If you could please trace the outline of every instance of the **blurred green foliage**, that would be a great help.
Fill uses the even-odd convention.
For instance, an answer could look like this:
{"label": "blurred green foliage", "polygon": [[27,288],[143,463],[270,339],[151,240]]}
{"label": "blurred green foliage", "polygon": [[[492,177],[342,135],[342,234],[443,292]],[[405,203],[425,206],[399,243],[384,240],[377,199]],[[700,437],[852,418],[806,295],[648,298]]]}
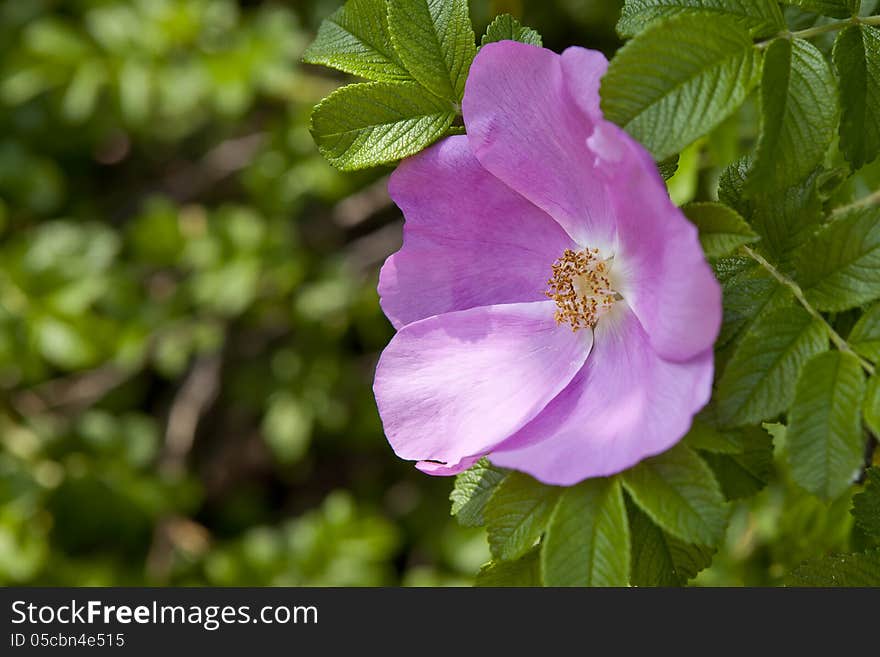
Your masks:
{"label": "blurred green foliage", "polygon": [[[338,6],[337,0],[0,0],[0,540],[0,584],[419,585],[468,584],[489,555],[483,531],[460,528],[449,516],[450,480],[426,477],[394,457],[382,434],[371,391],[372,366],[393,331],[381,314],[375,289],[379,264],[400,244],[400,218],[384,191],[386,170],[346,176],[333,171],[318,154],[306,127],[311,106],[342,81],[298,61],[319,23]],[[740,508],[725,550],[700,580],[709,584],[772,583],[817,546],[839,547],[850,533],[821,503],[776,484]],[[543,33],[545,45],[558,50],[575,43],[614,52],[619,3],[594,0],[543,2],[473,0],[472,14],[479,31],[499,12],[512,12]],[[679,196],[692,197],[713,185],[713,175],[739,154],[737,142],[752,124],[747,115],[720,128],[703,153],[694,152],[673,182]]]}

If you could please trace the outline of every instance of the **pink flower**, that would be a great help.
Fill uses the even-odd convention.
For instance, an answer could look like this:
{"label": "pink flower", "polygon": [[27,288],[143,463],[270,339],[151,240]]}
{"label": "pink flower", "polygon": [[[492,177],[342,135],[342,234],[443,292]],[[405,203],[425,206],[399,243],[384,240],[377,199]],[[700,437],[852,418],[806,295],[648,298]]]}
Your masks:
{"label": "pink flower", "polygon": [[672,203],[648,153],[620,129],[603,119],[599,104],[599,82],[608,64],[601,53],[572,47],[560,55],[544,49],[508,41],[483,46],[472,66],[462,107],[468,136],[453,136],[401,164],[390,180],[390,194],[406,216],[403,247],[385,262],[378,285],[383,309],[398,331],[380,358],[373,387],[387,437],[396,453],[430,474],[448,475],[460,472],[485,455],[496,465],[521,470],[548,484],[570,485],[586,478],[614,474],[675,445],[689,429],[693,415],[709,401],[713,374],[713,346],[721,321],[720,288],[704,258],[696,230]]}

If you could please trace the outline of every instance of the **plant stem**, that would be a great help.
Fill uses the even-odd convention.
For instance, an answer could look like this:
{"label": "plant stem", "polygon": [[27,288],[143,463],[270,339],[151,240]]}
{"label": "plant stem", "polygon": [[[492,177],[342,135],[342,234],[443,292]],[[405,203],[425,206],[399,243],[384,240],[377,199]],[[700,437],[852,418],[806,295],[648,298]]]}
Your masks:
{"label": "plant stem", "polygon": [[761,255],[748,246],[744,245],[741,250],[763,267],[781,284],[789,288],[797,300],[811,316],[823,324],[832,342],[841,351],[852,353],[858,360],[863,369],[871,376],[875,373],[875,366],[854,352],[850,345],[836,331],[828,322],[808,301],[799,285],[783,274],[773,265]]}
{"label": "plant stem", "polygon": [[838,215],[847,212],[851,210],[869,206],[875,204],[880,204],[880,190],[876,190],[870,194],[849,204],[835,208],[832,212],[832,215]]}
{"label": "plant stem", "polygon": [[792,32],[787,30],[779,33],[773,37],[755,44],[758,49],[766,48],[771,43],[778,38],[798,38],[807,39],[827,33],[840,30],[849,26],[862,24],[867,25],[880,25],[880,16],[859,17],[855,16],[850,18],[831,22],[826,24],[802,30]]}

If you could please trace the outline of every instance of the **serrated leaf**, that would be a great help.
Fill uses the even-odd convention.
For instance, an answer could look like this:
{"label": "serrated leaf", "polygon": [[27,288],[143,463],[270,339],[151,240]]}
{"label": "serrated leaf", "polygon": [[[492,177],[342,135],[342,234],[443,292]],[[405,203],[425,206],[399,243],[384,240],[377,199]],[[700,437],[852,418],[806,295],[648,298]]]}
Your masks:
{"label": "serrated leaf", "polygon": [[672,156],[656,163],[659,172],[664,181],[670,180],[676,173],[679,167],[680,157],[678,153]]}
{"label": "serrated leaf", "polygon": [[761,316],[742,339],[719,381],[716,397],[720,422],[725,426],[740,426],[770,419],[788,408],[794,396],[795,383],[802,367],[810,358],[828,348],[828,338],[823,324],[797,305],[778,309]]}
{"label": "serrated leaf", "polygon": [[785,4],[796,6],[807,11],[826,16],[840,18],[846,18],[857,14],[860,0],[785,0]]}
{"label": "serrated leaf", "polygon": [[456,476],[454,487],[449,497],[452,503],[451,514],[456,516],[459,523],[465,526],[475,527],[485,525],[485,519],[483,513],[486,505],[495,489],[506,478],[507,472],[492,465],[487,459],[483,458],[466,471]]}
{"label": "serrated leaf", "polygon": [[[791,293],[785,288],[762,267],[749,258],[737,259],[732,258],[716,262],[714,267],[722,285],[723,322],[717,344],[719,348],[727,345],[746,331],[765,314],[790,303]],[[721,268],[731,264],[731,268],[722,273]]]}
{"label": "serrated leaf", "polygon": [[488,27],[486,33],[482,38],[481,45],[506,40],[511,40],[533,45],[538,46],[542,46],[543,44],[541,35],[535,30],[523,25],[515,18],[509,14],[503,14],[496,17]]}
{"label": "serrated leaf", "polygon": [[467,0],[387,0],[389,27],[391,39],[398,56],[415,79],[432,92],[451,101],[460,102],[471,63],[476,53],[475,37],[470,20]]}
{"label": "serrated leaf", "polygon": [[833,48],[833,61],[839,75],[842,111],[839,132],[841,149],[854,170],[875,159],[880,151],[880,29],[866,25],[847,27],[839,33]]}
{"label": "serrated leaf", "polygon": [[702,413],[695,418],[690,430],[683,439],[684,444],[692,449],[721,454],[734,454],[742,452],[744,447],[738,433],[731,431],[722,431],[712,424],[701,418]]}
{"label": "serrated leaf", "polygon": [[542,586],[540,571],[540,546],[537,546],[518,559],[513,561],[492,562],[483,567],[477,575],[474,583],[475,587],[538,587]]}
{"label": "serrated leaf", "polygon": [[870,307],[861,317],[852,329],[848,338],[848,342],[855,351],[865,357],[875,361],[880,360],[880,302]]}
{"label": "serrated leaf", "polygon": [[327,66],[374,81],[394,81],[412,79],[393,49],[388,29],[386,0],[348,0],[344,6],[322,22],[315,40],[304,53],[303,62]]}
{"label": "serrated leaf", "polygon": [[533,547],[538,538],[543,534],[560,493],[561,489],[543,484],[523,473],[513,472],[497,488],[492,495],[484,511],[490,549],[494,558],[504,560],[516,559]]}
{"label": "serrated leaf", "polygon": [[620,125],[651,151],[657,160],[662,160],[682,150],[699,137],[711,130],[737,109],[757,82],[761,64],[748,31],[734,18],[722,16],[707,21],[704,16],[684,14],[651,26],[619,50],[611,62],[601,85],[602,108],[606,118]]}
{"label": "serrated leaf", "polygon": [[834,555],[808,561],[800,566],[791,573],[787,579],[787,585],[805,587],[875,587],[880,586],[880,549],[875,549],[864,553]]}
{"label": "serrated leaf", "polygon": [[621,474],[623,484],[638,506],[661,528],[685,542],[709,546],[717,545],[724,533],[727,519],[727,505],[710,469],[696,453],[684,445],[679,444],[666,452],[642,462]]}
{"label": "serrated leaf", "polygon": [[864,419],[870,430],[875,436],[880,437],[880,375],[875,374],[870,377],[866,391],[866,394],[863,406]]}
{"label": "serrated leaf", "polygon": [[355,170],[393,162],[417,153],[444,135],[457,115],[449,102],[428,93],[415,82],[392,83],[374,82],[343,86],[321,102],[313,111],[311,131],[321,153],[336,167],[345,171]]}
{"label": "serrated leaf", "polygon": [[864,489],[853,497],[851,512],[856,523],[866,535],[876,539],[880,539],[880,471],[876,468],[869,468],[866,473],[865,485]]}
{"label": "serrated leaf", "polygon": [[550,520],[541,555],[541,566],[544,584],[548,586],[625,586],[629,583],[630,565],[630,547],[627,517],[621,488],[617,479],[598,478],[587,480],[563,492]]}
{"label": "serrated leaf", "polygon": [[766,50],[761,88],[761,132],[747,186],[751,193],[772,193],[802,181],[821,163],[834,137],[838,103],[836,84],[830,66],[820,51],[803,39],[777,39]]}
{"label": "serrated leaf", "polygon": [[809,238],[823,218],[823,204],[818,190],[819,170],[799,183],[782,190],[775,190],[769,193],[753,193],[746,199],[745,188],[751,163],[749,159],[743,158],[723,170],[719,183],[719,200],[733,208],[744,217],[761,238],[760,249],[778,261],[784,261],[793,249],[799,246]]}
{"label": "serrated leaf", "polygon": [[809,301],[819,310],[837,312],[870,302],[880,297],[880,208],[862,208],[851,211],[836,219],[815,235],[794,253],[794,265],[797,273],[796,277]]}
{"label": "serrated leaf", "polygon": [[706,453],[702,456],[713,472],[726,499],[732,500],[750,497],[764,488],[768,483],[773,467],[773,442],[771,436],[760,427],[750,427],[735,432],[742,448],[740,452],[731,454],[715,453]]}
{"label": "serrated leaf", "polygon": [[790,411],[786,442],[792,479],[809,492],[826,499],[832,499],[843,493],[856,477],[863,462],[864,446],[860,409],[865,391],[865,380],[859,361],[852,353],[831,351],[815,357],[806,364],[798,380],[795,397]]}
{"label": "serrated leaf", "polygon": [[706,15],[708,20],[714,20],[715,16],[733,17],[757,36],[762,36],[772,34],[786,28],[777,2],[773,0],[626,0],[616,29],[623,38],[630,38],[657,20],[671,17],[685,13],[700,12]]}
{"label": "serrated leaf", "polygon": [[688,204],[682,208],[683,213],[698,227],[701,244],[707,257],[719,257],[728,255],[735,251],[739,246],[757,241],[759,237],[736,211],[720,203],[702,202]]}
{"label": "serrated leaf", "polygon": [[634,504],[628,501],[627,506],[631,539],[631,585],[642,587],[658,587],[681,586],[711,564],[714,549],[688,544],[665,533],[643,512]]}

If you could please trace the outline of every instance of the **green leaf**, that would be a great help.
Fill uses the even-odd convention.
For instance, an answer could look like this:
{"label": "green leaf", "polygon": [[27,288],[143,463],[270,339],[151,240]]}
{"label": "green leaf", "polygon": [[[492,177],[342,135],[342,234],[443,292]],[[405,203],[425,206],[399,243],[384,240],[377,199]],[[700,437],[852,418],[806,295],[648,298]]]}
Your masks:
{"label": "green leaf", "polygon": [[617,52],[601,85],[602,107],[605,117],[623,127],[651,151],[657,160],[662,160],[682,150],[692,142],[715,127],[736,110],[757,82],[760,69],[760,59],[754,48],[749,33],[734,17],[721,16],[708,21],[705,16],[684,14],[651,26]]}
{"label": "green leaf", "polygon": [[670,180],[676,173],[678,171],[680,158],[679,154],[677,154],[656,163],[659,172],[662,178],[666,181]]}
{"label": "green leaf", "polygon": [[681,586],[711,564],[713,552],[711,548],[688,544],[665,533],[643,512],[634,504],[628,501],[627,507],[631,537],[631,585],[642,587],[658,587]]}
{"label": "green leaf", "polygon": [[815,235],[795,252],[793,256],[797,279],[810,302],[819,310],[838,312],[872,301],[880,297],[880,208],[862,208],[851,211],[836,219]]}
{"label": "green leaf", "polygon": [[321,152],[335,167],[346,171],[366,168],[377,165],[391,163],[418,152],[443,136],[457,115],[449,102],[427,93],[417,83],[409,82],[393,83],[375,82],[342,87],[321,102],[312,113],[311,132]]}
{"label": "green leaf", "polygon": [[801,565],[789,575],[787,581],[790,586],[813,587],[875,587],[880,586],[880,548],[863,553],[834,555],[809,561]]}
{"label": "green leaf", "polygon": [[486,33],[482,38],[481,45],[506,40],[511,40],[533,45],[538,46],[542,46],[543,44],[541,35],[533,29],[522,25],[518,20],[509,14],[503,14],[496,17],[488,27]]}
{"label": "green leaf", "polygon": [[757,36],[763,36],[775,33],[785,28],[785,24],[777,3],[773,0],[626,0],[616,29],[623,38],[630,38],[655,21],[685,13],[700,12],[706,16],[704,21],[714,20],[716,16],[734,17],[745,27],[749,29]]}
{"label": "green leaf", "polygon": [[840,81],[842,112],[839,131],[841,149],[854,170],[875,159],[880,152],[880,29],[866,25],[847,27],[839,33],[833,48],[833,59]]}
{"label": "green leaf", "polygon": [[683,212],[698,228],[701,243],[705,252],[708,257],[717,257],[728,255],[742,245],[757,241],[759,237],[736,211],[720,203],[701,202],[688,204],[682,208]]}
{"label": "green leaf", "polygon": [[860,318],[853,328],[848,338],[848,342],[856,352],[869,359],[875,361],[880,360],[880,302],[870,307]]}
{"label": "green leaf", "polygon": [[802,367],[810,358],[828,348],[828,338],[823,324],[797,305],[777,309],[761,316],[742,339],[719,381],[716,397],[720,422],[725,426],[738,426],[754,423],[771,418],[788,408],[794,396],[795,383]]}
{"label": "green leaf", "polygon": [[595,478],[564,490],[552,515],[544,542],[541,557],[543,580],[547,586],[625,586],[629,583],[630,563],[629,531],[622,491],[618,480]]}
{"label": "green leaf", "polygon": [[866,390],[866,394],[863,406],[864,419],[870,430],[875,436],[880,437],[880,374],[873,374],[870,379]]}
{"label": "green leaf", "polygon": [[741,443],[741,452],[732,454],[716,453],[706,453],[701,455],[713,472],[726,499],[731,500],[750,497],[764,488],[769,481],[773,466],[773,442],[771,436],[761,427],[750,427],[735,432],[736,438]]}
{"label": "green leaf", "polygon": [[724,533],[728,514],[726,503],[710,469],[696,453],[684,445],[678,445],[664,453],[644,461],[622,474],[623,484],[636,503],[661,528],[688,543],[710,546],[718,545]]}
{"label": "green leaf", "polygon": [[861,405],[865,391],[865,380],[859,361],[851,352],[829,351],[814,358],[807,363],[798,379],[795,397],[789,416],[786,442],[792,479],[807,491],[826,499],[832,499],[843,493],[856,477],[863,463],[865,442],[861,422]]}
{"label": "green leaf", "polygon": [[476,53],[475,37],[470,20],[467,0],[388,0],[388,16],[391,39],[397,54],[413,77],[425,87],[443,98],[460,103],[471,63]]}
{"label": "green leaf", "polygon": [[303,60],[307,63],[327,66],[375,81],[394,81],[412,79],[393,49],[388,28],[386,0],[349,0],[344,6],[322,22],[315,40],[304,53]]}
{"label": "green leaf", "polygon": [[880,469],[875,467],[867,469],[865,489],[853,497],[852,506],[852,514],[856,523],[866,535],[876,539],[880,539]]}
{"label": "green leaf", "polygon": [[836,84],[830,66],[820,51],[807,41],[800,39],[777,39],[766,50],[761,88],[761,103],[762,125],[753,165],[749,175],[748,188],[752,193],[769,193],[786,188],[805,179],[823,160],[835,134],[838,102]]}
{"label": "green leaf", "polygon": [[770,254],[776,261],[784,261],[790,252],[808,239],[824,216],[823,204],[818,191],[818,171],[801,182],[781,190],[775,190],[768,193],[752,193],[749,198],[745,198],[745,187],[751,162],[744,158],[724,169],[719,182],[719,199],[739,212],[761,237],[760,250]]}
{"label": "green leaf", "polygon": [[537,546],[520,558],[514,561],[492,562],[483,567],[477,575],[474,585],[478,587],[538,587],[542,586],[540,570],[540,546]]}
{"label": "green leaf", "polygon": [[488,534],[488,540],[493,557],[503,560],[516,559],[533,547],[538,538],[543,534],[560,493],[561,489],[543,484],[529,476],[518,472],[512,472],[494,492],[484,512]]}
{"label": "green leaf", "polygon": [[722,285],[723,323],[717,343],[718,347],[724,347],[746,331],[765,314],[791,302],[791,293],[784,287],[761,266],[749,258],[731,258],[715,262],[716,273]]}
{"label": "green leaf", "polygon": [[695,418],[690,430],[682,440],[689,448],[719,454],[734,454],[741,453],[744,447],[736,431],[721,431],[713,424],[703,419],[701,414]]}
{"label": "green leaf", "polygon": [[860,0],[785,0],[785,4],[793,5],[805,10],[811,12],[825,16],[840,18],[846,18],[857,14]]}
{"label": "green leaf", "polygon": [[505,470],[494,467],[487,459],[483,458],[466,471],[456,476],[454,487],[449,497],[452,503],[451,514],[456,516],[459,523],[465,526],[476,527],[485,525],[484,510],[486,505],[497,486],[503,481],[507,474]]}

